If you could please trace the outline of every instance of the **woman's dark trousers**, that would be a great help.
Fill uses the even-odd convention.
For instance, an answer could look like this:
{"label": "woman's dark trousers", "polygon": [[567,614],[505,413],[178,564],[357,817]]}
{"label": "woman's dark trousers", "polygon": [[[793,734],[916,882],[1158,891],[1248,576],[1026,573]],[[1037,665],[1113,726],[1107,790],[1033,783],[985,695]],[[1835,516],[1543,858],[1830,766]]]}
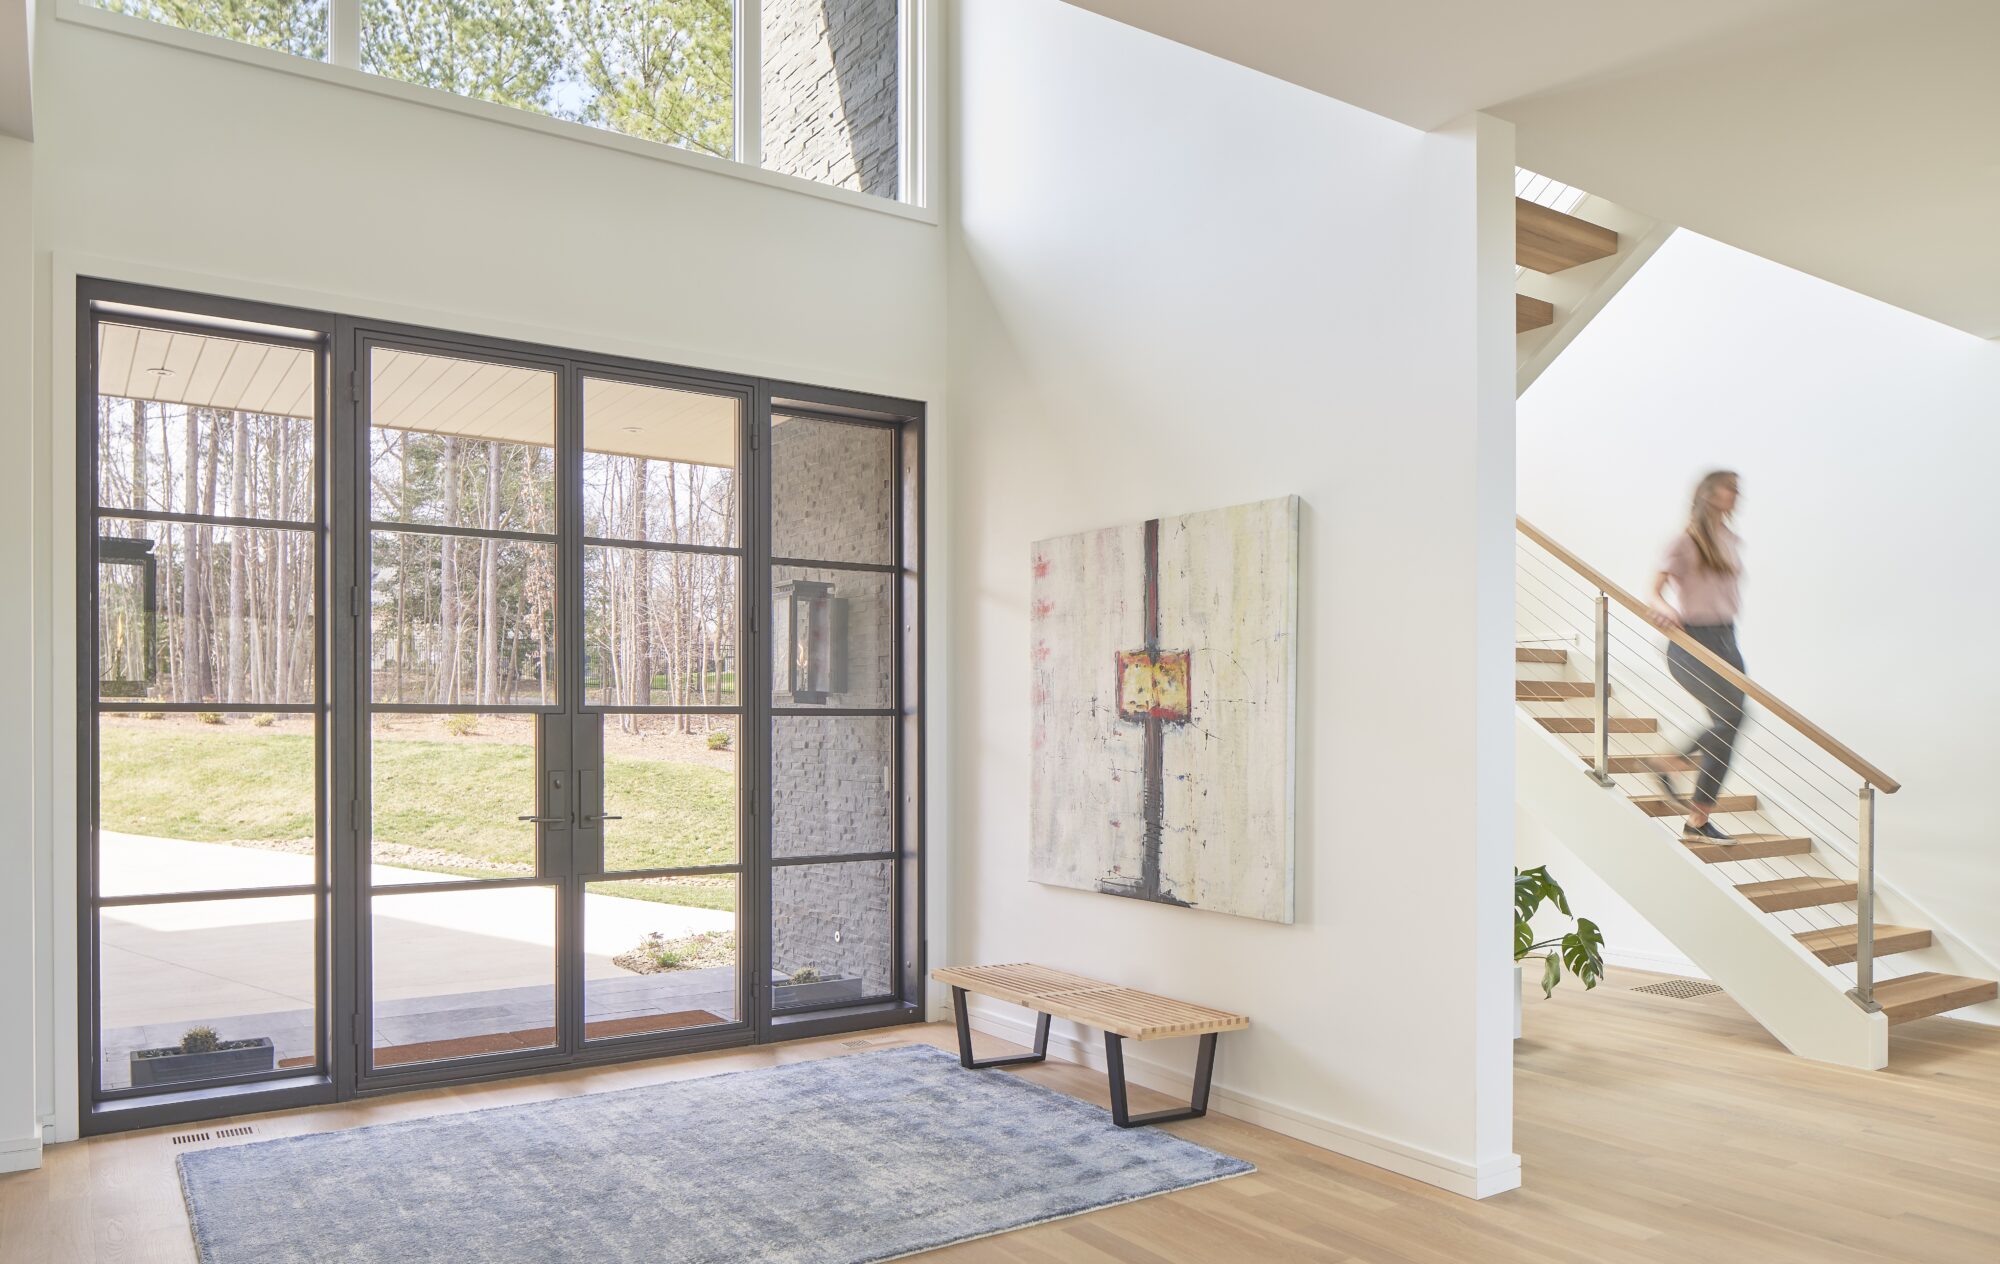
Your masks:
{"label": "woman's dark trousers", "polygon": [[[1693,801],[1711,809],[1719,800],[1721,787],[1732,761],[1734,744],[1744,717],[1744,693],[1679,645],[1669,643],[1668,661],[1672,677],[1703,704],[1711,717],[1711,724],[1683,753],[1700,761]],[[1683,628],[1688,635],[1741,672],[1744,668],[1733,625],[1689,626]]]}

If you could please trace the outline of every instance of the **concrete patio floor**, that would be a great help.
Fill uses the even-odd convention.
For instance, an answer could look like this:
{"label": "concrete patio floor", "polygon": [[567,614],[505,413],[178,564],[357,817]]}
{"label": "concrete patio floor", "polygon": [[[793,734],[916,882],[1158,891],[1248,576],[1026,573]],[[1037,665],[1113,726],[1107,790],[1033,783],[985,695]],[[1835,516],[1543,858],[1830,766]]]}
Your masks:
{"label": "concrete patio floor", "polygon": [[[100,936],[106,1087],[127,1083],[130,1050],[177,1043],[191,1025],[212,1025],[225,1040],[271,1035],[280,1060],[312,1053],[315,938],[311,896],[114,907],[104,910]],[[554,895],[549,888],[481,889],[469,882],[465,891],[378,894],[372,933],[378,1047],[552,1026],[556,936]],[[591,1021],[698,1008],[733,1018],[736,973],[729,967],[637,975],[612,963],[652,932],[671,939],[702,931],[733,931],[735,914],[606,895],[585,895],[584,938],[587,1018]],[[302,884],[314,881],[311,856],[106,832],[100,847],[108,891],[180,891]],[[375,866],[377,885],[437,880],[435,873]]]}

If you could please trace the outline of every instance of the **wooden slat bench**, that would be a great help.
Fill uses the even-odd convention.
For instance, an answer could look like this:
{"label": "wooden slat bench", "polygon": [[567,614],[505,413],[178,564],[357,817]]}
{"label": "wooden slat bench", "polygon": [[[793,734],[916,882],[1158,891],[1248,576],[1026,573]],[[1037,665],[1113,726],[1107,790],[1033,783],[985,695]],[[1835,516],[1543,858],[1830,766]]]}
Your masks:
{"label": "wooden slat bench", "polygon": [[[1217,1037],[1222,1032],[1248,1028],[1249,1018],[1030,963],[936,968],[931,977],[952,987],[961,1065],[973,1069],[1038,1062],[1045,1060],[1051,1019],[1057,1017],[1104,1031],[1114,1123],[1125,1128],[1206,1115]],[[1190,1106],[1134,1116],[1129,1112],[1123,1056],[1123,1040],[1151,1040],[1188,1036],[1201,1037]],[[967,1004],[968,992],[1031,1008],[1037,1013],[1034,1053],[975,1060]]]}

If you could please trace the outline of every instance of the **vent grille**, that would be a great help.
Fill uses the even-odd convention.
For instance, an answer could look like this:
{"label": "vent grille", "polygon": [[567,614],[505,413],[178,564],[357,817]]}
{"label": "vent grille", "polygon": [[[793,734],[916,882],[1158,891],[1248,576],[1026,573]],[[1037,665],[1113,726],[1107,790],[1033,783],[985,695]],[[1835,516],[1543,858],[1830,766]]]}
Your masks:
{"label": "vent grille", "polygon": [[237,1126],[214,1131],[215,1138],[220,1139],[238,1138],[253,1135],[255,1129],[250,1126]]}
{"label": "vent grille", "polygon": [[178,1146],[211,1140],[210,1132],[203,1131],[176,1135],[172,1137],[171,1142],[173,1146]]}
{"label": "vent grille", "polygon": [[1688,979],[1674,979],[1631,989],[1632,991],[1681,999],[1689,999],[1723,991],[1720,987],[1710,982]]}

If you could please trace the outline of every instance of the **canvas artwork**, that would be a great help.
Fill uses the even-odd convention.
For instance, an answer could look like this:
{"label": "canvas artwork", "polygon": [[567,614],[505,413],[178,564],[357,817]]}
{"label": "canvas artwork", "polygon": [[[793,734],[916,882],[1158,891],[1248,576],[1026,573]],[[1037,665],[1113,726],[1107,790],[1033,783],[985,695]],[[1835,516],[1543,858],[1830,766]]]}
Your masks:
{"label": "canvas artwork", "polygon": [[1034,546],[1032,592],[1032,712],[1031,879],[1040,882],[1287,923],[1293,920],[1294,756],[1299,501],[1290,497],[1042,541]]}

